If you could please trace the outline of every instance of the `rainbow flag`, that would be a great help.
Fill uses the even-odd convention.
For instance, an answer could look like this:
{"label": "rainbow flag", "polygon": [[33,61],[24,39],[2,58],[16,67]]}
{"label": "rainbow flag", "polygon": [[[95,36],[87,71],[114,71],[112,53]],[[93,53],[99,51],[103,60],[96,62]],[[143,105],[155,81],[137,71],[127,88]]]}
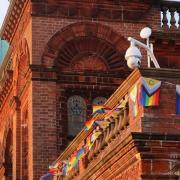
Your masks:
{"label": "rainbow flag", "polygon": [[94,117],[90,119],[85,122],[85,130],[87,131],[92,127],[94,123],[94,122],[98,119]]}
{"label": "rainbow flag", "polygon": [[176,85],[176,114],[179,115],[180,115],[180,85]]}
{"label": "rainbow flag", "polygon": [[141,104],[145,107],[153,106],[157,106],[159,105],[160,89],[161,85],[161,81],[149,78],[142,78],[142,82],[141,95]]}
{"label": "rainbow flag", "polygon": [[108,107],[103,105],[96,105],[94,106],[93,107],[93,111],[92,115],[98,114],[102,114],[107,113],[112,109]]}

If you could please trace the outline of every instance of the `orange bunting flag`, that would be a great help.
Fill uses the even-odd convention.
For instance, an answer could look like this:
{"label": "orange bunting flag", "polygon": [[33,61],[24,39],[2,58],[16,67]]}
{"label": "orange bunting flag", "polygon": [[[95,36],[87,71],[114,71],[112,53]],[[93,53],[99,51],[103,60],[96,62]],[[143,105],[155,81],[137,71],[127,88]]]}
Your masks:
{"label": "orange bunting flag", "polygon": [[93,125],[94,123],[97,119],[98,118],[94,118],[94,117],[90,119],[85,122],[85,130],[89,130]]}

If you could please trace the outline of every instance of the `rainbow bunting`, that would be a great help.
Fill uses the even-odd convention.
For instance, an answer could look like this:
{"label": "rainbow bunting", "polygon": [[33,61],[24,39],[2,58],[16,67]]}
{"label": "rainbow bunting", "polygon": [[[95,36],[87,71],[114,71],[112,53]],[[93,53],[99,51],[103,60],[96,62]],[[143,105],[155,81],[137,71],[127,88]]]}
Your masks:
{"label": "rainbow bunting", "polygon": [[75,167],[78,162],[77,153],[77,151],[75,151],[71,156],[69,160],[69,164],[70,168],[69,166],[70,170]]}
{"label": "rainbow bunting", "polygon": [[180,85],[176,85],[176,114],[179,115],[180,115]]}
{"label": "rainbow bunting", "polygon": [[110,108],[103,105],[95,105],[97,106],[93,106],[93,111],[92,115],[98,114],[102,114],[107,113],[111,110]]}
{"label": "rainbow bunting", "polygon": [[77,159],[79,160],[84,157],[85,153],[85,148],[83,146],[82,148],[78,150],[77,155]]}
{"label": "rainbow bunting", "polygon": [[159,105],[160,89],[161,85],[161,81],[159,81],[154,79],[148,78],[142,78],[142,82],[141,95],[141,104],[145,107],[153,106],[157,106]]}

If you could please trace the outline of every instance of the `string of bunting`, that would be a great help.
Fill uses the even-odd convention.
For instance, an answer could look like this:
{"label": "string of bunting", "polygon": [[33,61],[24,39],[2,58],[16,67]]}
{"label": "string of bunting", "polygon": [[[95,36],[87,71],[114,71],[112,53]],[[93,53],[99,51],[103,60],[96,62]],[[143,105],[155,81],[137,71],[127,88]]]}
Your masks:
{"label": "string of bunting", "polygon": [[[71,156],[66,160],[49,167],[49,174],[53,175],[54,176],[66,176],[70,173],[72,169],[76,169],[79,165],[79,161],[91,150],[91,148],[96,140],[101,134],[101,131],[98,129],[104,129],[106,128],[111,124],[110,117],[112,117],[116,118],[118,115],[121,109],[125,108],[126,105],[129,100],[129,110],[130,118],[135,119],[138,114],[140,107],[144,107],[144,108],[152,106],[157,106],[159,105],[160,93],[161,81],[150,78],[141,77],[134,86],[128,96],[124,99],[116,106],[112,109],[104,105],[98,106],[93,106],[93,112],[90,119],[85,122],[85,130],[87,131],[92,127],[94,127],[94,131],[86,138],[86,144],[81,147],[77,148],[77,150],[73,152]],[[176,114],[180,115],[180,85],[176,85]],[[104,118],[102,119],[98,119],[96,115],[98,114],[105,114]],[[167,82],[164,83],[175,85],[175,84]]]}

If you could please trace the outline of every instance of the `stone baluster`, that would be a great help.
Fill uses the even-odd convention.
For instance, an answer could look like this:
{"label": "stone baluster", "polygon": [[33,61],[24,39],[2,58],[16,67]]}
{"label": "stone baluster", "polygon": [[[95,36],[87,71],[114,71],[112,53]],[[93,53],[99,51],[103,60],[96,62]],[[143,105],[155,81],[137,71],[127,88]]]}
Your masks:
{"label": "stone baluster", "polygon": [[108,143],[111,142],[111,137],[112,139],[113,133],[112,135],[115,125],[115,121],[113,117],[111,117],[107,120],[111,122],[110,123],[108,129],[108,133],[106,139],[107,144]]}
{"label": "stone baluster", "polygon": [[99,151],[99,146],[101,139],[101,135],[100,135],[95,142],[94,156],[95,157],[98,155]]}
{"label": "stone baluster", "polygon": [[120,134],[120,133],[122,129],[122,123],[124,115],[124,111],[122,110],[121,110],[119,115],[118,124],[118,129],[117,127],[118,134],[116,135]]}
{"label": "stone baluster", "polygon": [[124,116],[123,120],[124,118],[123,125],[124,129],[128,126],[129,122],[128,123],[129,112],[127,106],[124,110]]}
{"label": "stone baluster", "polygon": [[171,24],[170,28],[171,30],[175,30],[176,28],[176,24],[175,13],[176,9],[174,8],[169,8],[170,16],[171,14],[170,24]]}
{"label": "stone baluster", "polygon": [[106,131],[106,135],[105,139],[106,145],[108,145],[110,132],[110,128],[111,124],[110,124]]}
{"label": "stone baluster", "polygon": [[88,160],[91,161],[93,159],[95,146],[94,147],[94,143],[90,150],[88,154]]}
{"label": "stone baluster", "polygon": [[106,139],[108,132],[108,128],[109,130],[108,126],[105,130],[104,128],[103,135],[101,144],[101,148],[99,149],[103,150],[107,145]]}
{"label": "stone baluster", "polygon": [[167,13],[168,9],[167,7],[162,7],[161,10],[163,15],[162,22],[162,27],[165,31],[166,30],[169,28],[168,25]]}
{"label": "stone baluster", "polygon": [[111,124],[110,125],[110,131],[109,138],[108,142],[111,142],[115,137],[114,131],[115,127],[115,119],[112,117],[110,117]]}
{"label": "stone baluster", "polygon": [[118,114],[118,115],[115,119],[115,126],[114,130],[113,134],[114,132],[114,137],[112,138],[116,138],[119,132],[118,129],[119,122],[119,118],[120,114]]}
{"label": "stone baluster", "polygon": [[104,133],[103,135],[104,131],[102,129],[102,134],[100,135],[98,139],[98,143],[96,147],[95,153],[96,155],[100,153],[101,152],[102,142],[103,144]]}
{"label": "stone baluster", "polygon": [[122,118],[120,124],[120,128],[119,126],[120,129],[118,130],[122,130],[125,129],[128,124],[128,110],[129,109],[125,108],[123,110],[123,118],[121,117]]}

